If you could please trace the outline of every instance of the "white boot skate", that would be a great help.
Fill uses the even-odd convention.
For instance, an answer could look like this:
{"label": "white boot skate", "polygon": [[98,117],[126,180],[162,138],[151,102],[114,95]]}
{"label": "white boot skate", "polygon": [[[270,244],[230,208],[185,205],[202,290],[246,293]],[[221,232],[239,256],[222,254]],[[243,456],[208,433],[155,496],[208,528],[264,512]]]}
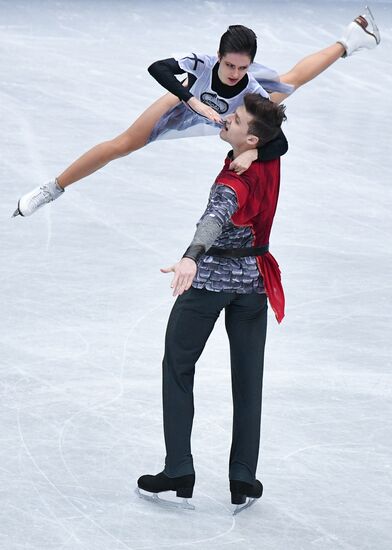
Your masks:
{"label": "white boot skate", "polygon": [[338,41],[346,50],[342,57],[346,57],[366,49],[374,49],[380,42],[380,34],[374,18],[368,6],[366,6],[364,14],[357,17],[353,22],[349,24],[344,33],[342,38]]}
{"label": "white boot skate", "polygon": [[51,202],[56,199],[64,193],[64,189],[59,186],[56,179],[55,179],[39,187],[24,195],[19,199],[18,206],[12,217],[19,215],[24,216],[29,216],[46,204]]}

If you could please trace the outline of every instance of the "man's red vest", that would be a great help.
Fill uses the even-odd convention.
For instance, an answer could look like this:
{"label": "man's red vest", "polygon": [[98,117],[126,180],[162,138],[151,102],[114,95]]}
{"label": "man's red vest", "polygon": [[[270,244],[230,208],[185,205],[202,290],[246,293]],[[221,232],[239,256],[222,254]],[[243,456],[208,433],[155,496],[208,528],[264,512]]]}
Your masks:
{"label": "man's red vest", "polygon": [[[256,247],[263,246],[268,244],[273,221],[278,201],[280,182],[280,158],[266,162],[254,161],[248,170],[240,176],[229,170],[231,159],[227,156],[223,169],[217,177],[215,183],[228,186],[236,193],[239,208],[231,218],[232,223],[237,226],[250,227],[253,235],[252,246]],[[272,254],[268,253],[256,257],[259,271],[263,279],[266,293],[277,320],[280,324],[284,316],[285,299],[281,279],[279,266]]]}

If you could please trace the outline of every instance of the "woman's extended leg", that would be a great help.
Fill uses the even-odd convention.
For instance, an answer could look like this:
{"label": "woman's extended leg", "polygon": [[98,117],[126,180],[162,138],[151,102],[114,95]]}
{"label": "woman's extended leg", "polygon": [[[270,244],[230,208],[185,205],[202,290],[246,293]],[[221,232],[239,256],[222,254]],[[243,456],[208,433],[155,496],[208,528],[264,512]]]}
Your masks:
{"label": "woman's extended leg", "polygon": [[[322,50],[312,54],[299,61],[290,71],[280,76],[280,81],[294,86],[294,91],[301,86],[312,80],[324,71],[341,57],[345,53],[345,49],[340,43],[336,43]],[[285,94],[277,92],[273,92],[270,96],[275,103],[280,103],[287,98],[291,94]]]}
{"label": "woman's extended leg", "polygon": [[85,153],[75,161],[63,172],[57,177],[58,184],[64,188],[98,170],[111,161],[126,155],[144,146],[148,139],[155,124],[163,114],[176,105],[180,100],[169,92],[155,102],[140,115],[138,119],[123,133],[112,139],[101,143],[95,146]]}
{"label": "woman's extended leg", "polygon": [[[324,71],[341,57],[351,55],[356,52],[365,49],[371,49],[377,46],[380,42],[380,34],[373,16],[373,15],[367,7],[364,15],[359,16],[352,22],[348,25],[339,41],[317,52],[306,57],[299,62],[288,72],[280,76],[281,82],[292,85],[294,90],[312,80]],[[276,92],[271,94],[271,100],[279,104],[290,95]]]}
{"label": "woman's extended leg", "polygon": [[56,178],[22,196],[18,202],[18,206],[13,215],[29,216],[46,204],[60,197],[66,187],[98,170],[114,159],[127,155],[145,145],[155,125],[160,118],[164,114],[178,103],[179,99],[174,95],[167,93],[155,102],[124,132],[111,140],[100,143],[85,153]]}

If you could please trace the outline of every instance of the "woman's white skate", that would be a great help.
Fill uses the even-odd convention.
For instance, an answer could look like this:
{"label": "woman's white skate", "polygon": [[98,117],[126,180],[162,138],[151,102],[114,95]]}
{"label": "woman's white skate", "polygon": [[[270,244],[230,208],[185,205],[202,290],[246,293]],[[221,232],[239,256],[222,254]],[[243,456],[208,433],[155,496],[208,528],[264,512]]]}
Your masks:
{"label": "woman's white skate", "polygon": [[20,215],[24,217],[29,216],[44,205],[49,203],[61,196],[65,192],[59,185],[56,179],[34,189],[30,192],[24,195],[19,199],[17,208],[13,214],[12,218]]}
{"label": "woman's white skate", "polygon": [[353,22],[348,25],[342,37],[338,42],[343,45],[346,51],[343,57],[351,56],[352,54],[357,53],[365,49],[373,49],[381,42],[380,33],[370,8],[367,5],[363,15],[359,15]]}

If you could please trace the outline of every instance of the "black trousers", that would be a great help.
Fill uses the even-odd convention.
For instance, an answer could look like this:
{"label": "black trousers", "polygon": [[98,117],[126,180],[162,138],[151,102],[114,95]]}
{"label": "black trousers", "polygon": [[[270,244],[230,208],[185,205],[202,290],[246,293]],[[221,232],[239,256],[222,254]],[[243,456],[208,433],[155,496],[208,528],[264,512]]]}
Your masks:
{"label": "black trousers", "polygon": [[221,310],[225,307],[225,323],[230,345],[231,370],[233,405],[233,423],[232,442],[229,463],[229,478],[249,482],[254,482],[259,452],[264,352],[267,320],[267,300],[265,294],[241,294],[209,291],[192,288],[178,297],[172,309],[167,326],[163,364],[163,415],[166,450],[165,472],[170,478],[194,473],[193,460],[191,452],[191,435],[194,412],[193,387],[194,383],[195,365],[202,352]]}

